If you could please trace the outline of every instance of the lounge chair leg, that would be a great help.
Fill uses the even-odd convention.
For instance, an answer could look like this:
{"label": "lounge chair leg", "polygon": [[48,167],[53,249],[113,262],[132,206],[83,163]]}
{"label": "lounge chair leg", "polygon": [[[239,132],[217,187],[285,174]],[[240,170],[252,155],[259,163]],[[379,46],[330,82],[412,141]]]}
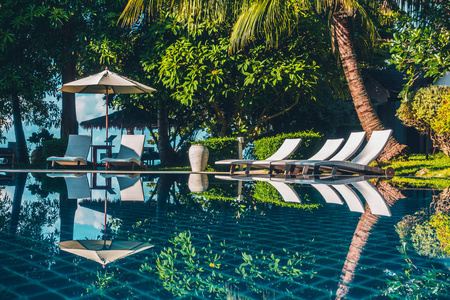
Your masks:
{"label": "lounge chair leg", "polygon": [[246,167],[245,173],[248,177],[250,170],[251,166],[249,163]]}
{"label": "lounge chair leg", "polygon": [[309,170],[309,166],[303,166],[302,173],[302,175],[307,175]]}
{"label": "lounge chair leg", "polygon": [[230,169],[230,175],[234,174],[235,169],[235,165],[231,164]]}
{"label": "lounge chair leg", "polygon": [[289,165],[289,167],[288,171],[290,175],[293,175],[295,171],[296,167],[295,165]]}
{"label": "lounge chair leg", "polygon": [[333,167],[331,171],[331,175],[334,176],[336,175],[337,169],[336,167]]}

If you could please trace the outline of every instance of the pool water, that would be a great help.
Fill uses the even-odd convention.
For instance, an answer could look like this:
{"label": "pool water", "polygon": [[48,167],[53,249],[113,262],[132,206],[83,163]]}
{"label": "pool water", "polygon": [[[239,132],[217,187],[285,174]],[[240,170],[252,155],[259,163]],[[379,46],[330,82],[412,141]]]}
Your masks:
{"label": "pool water", "polygon": [[[63,299],[319,299],[425,298],[444,299],[450,297],[449,192],[423,189],[399,189],[386,179],[324,178],[304,178],[287,181],[280,178],[253,177],[245,178],[208,175],[153,174],[108,176],[90,173],[67,176],[10,173],[0,177],[0,298]],[[73,240],[98,244],[97,250],[66,251],[57,243]],[[113,243],[122,250],[113,250]]]}

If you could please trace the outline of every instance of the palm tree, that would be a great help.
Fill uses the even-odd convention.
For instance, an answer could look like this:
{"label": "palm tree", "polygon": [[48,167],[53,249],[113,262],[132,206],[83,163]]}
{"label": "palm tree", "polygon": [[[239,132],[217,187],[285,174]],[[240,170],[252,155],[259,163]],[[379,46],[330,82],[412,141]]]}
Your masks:
{"label": "palm tree", "polygon": [[[362,127],[369,137],[374,130],[381,130],[385,128],[375,111],[367,94],[359,66],[353,41],[352,22],[357,17],[363,20],[370,32],[375,32],[374,26],[363,7],[358,0],[299,0],[295,2],[283,0],[228,1],[206,0],[198,0],[196,1],[173,1],[171,8],[187,21],[193,24],[200,18],[208,18],[220,21],[225,20],[227,16],[238,15],[231,36],[231,52],[244,47],[257,35],[265,37],[268,44],[276,46],[278,40],[296,26],[297,22],[306,11],[312,11],[321,17],[326,18],[330,27],[331,36],[337,50],[355,108]],[[151,14],[164,8],[165,2],[160,0],[155,1],[129,0],[127,5],[121,17],[126,24],[131,24],[140,18],[144,12]],[[408,153],[408,147],[397,142],[392,136],[379,160],[387,160]],[[396,2],[405,2],[403,1],[383,1],[394,6]],[[371,0],[369,4],[378,5],[378,0]]]}

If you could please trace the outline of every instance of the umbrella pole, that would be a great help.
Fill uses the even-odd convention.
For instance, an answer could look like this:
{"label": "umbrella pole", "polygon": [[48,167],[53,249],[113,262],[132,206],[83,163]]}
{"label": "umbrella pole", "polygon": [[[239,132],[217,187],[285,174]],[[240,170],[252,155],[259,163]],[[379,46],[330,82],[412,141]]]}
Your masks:
{"label": "umbrella pole", "polygon": [[104,235],[106,238],[107,230],[107,191],[105,188],[105,203],[104,210],[105,208],[104,219]]}
{"label": "umbrella pole", "polygon": [[108,87],[106,87],[106,141],[105,141],[107,146],[108,143],[107,141],[108,139]]}

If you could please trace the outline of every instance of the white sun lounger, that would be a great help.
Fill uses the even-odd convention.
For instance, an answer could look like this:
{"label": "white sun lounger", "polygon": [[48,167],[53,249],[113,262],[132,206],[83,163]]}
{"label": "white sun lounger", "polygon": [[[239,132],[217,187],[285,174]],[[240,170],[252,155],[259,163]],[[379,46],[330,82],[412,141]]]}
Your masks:
{"label": "white sun lounger", "polygon": [[250,168],[253,166],[260,168],[265,168],[269,169],[272,161],[282,160],[287,158],[295,152],[301,142],[300,138],[296,139],[286,139],[277,151],[272,155],[268,158],[264,160],[249,160],[235,159],[231,159],[216,161],[215,164],[222,165],[230,165],[230,174],[234,173],[235,166],[240,165],[247,165],[246,174],[249,174]]}
{"label": "white sun lounger", "polygon": [[373,131],[371,136],[368,142],[361,152],[350,162],[334,160],[324,161],[309,161],[299,162],[299,165],[303,167],[303,173],[307,172],[308,169],[313,169],[313,173],[317,173],[318,170],[330,170],[332,175],[334,175],[338,172],[364,174],[372,174],[393,176],[395,171],[391,168],[384,169],[370,166],[368,165],[377,158],[387,144],[388,140],[392,133],[392,130],[383,130],[381,131]]}
{"label": "white sun lounger", "polygon": [[61,157],[52,156],[47,158],[47,162],[52,162],[52,167],[54,167],[56,163],[62,165],[77,165],[75,166],[83,165],[87,165],[87,158],[91,142],[91,136],[85,135],[69,135],[68,143],[65,155]]}
{"label": "white sun lounger", "polygon": [[[364,206],[359,196],[356,191],[363,197],[369,207],[372,214],[384,216],[391,216],[390,210],[386,202],[383,197],[376,188],[363,176],[348,176],[312,177],[306,176],[303,178],[290,178],[284,179],[284,182],[304,184],[310,184],[319,191],[327,203],[342,204],[341,197],[346,203],[350,211],[364,213],[365,211]],[[354,186],[355,190],[349,186]]]}
{"label": "white sun lounger", "polygon": [[[330,161],[342,161],[346,160],[352,156],[359,148],[363,142],[365,136],[365,132],[364,131],[360,132],[355,132],[351,133],[347,141],[337,154],[328,160]],[[276,162],[272,164],[274,167],[279,166],[285,166],[286,174],[293,174],[296,168],[303,168],[303,174],[307,174],[308,166],[304,169],[302,164],[307,164],[310,162],[320,162],[328,159],[335,151],[328,156],[324,155],[320,155],[320,150],[317,154],[307,160],[288,160]]]}
{"label": "white sun lounger", "polygon": [[315,188],[322,196],[324,198],[325,202],[332,204],[337,204],[342,205],[343,203],[341,199],[334,189],[329,185],[325,184],[311,184],[311,186]]}
{"label": "white sun lounger", "polygon": [[66,185],[67,191],[67,195],[68,199],[91,199],[91,192],[88,179],[86,174],[63,174],[59,173],[57,174],[47,174],[48,177],[53,178],[64,178]]}
{"label": "white sun lounger", "polygon": [[327,159],[333,155],[340,147],[345,139],[328,139],[317,153],[308,159],[306,160],[285,160],[275,161],[271,163],[270,168],[270,173],[275,169],[283,168],[286,174],[292,173],[299,162],[306,161],[322,161]]}
{"label": "white sun lounger", "polygon": [[124,135],[123,134],[119,151],[115,158],[106,158],[102,159],[102,163],[106,164],[108,170],[110,165],[119,166],[131,166],[134,171],[134,165],[143,166],[141,159],[143,151],[145,140],[145,135]]}
{"label": "white sun lounger", "polygon": [[117,180],[119,185],[121,201],[144,201],[144,195],[142,182],[139,175],[137,176],[117,176]]}
{"label": "white sun lounger", "polygon": [[359,192],[364,198],[369,206],[371,213],[375,215],[388,216],[392,216],[388,205],[383,197],[376,188],[376,187],[372,185],[369,181],[365,180],[364,181],[360,181],[352,183],[352,184]]}

